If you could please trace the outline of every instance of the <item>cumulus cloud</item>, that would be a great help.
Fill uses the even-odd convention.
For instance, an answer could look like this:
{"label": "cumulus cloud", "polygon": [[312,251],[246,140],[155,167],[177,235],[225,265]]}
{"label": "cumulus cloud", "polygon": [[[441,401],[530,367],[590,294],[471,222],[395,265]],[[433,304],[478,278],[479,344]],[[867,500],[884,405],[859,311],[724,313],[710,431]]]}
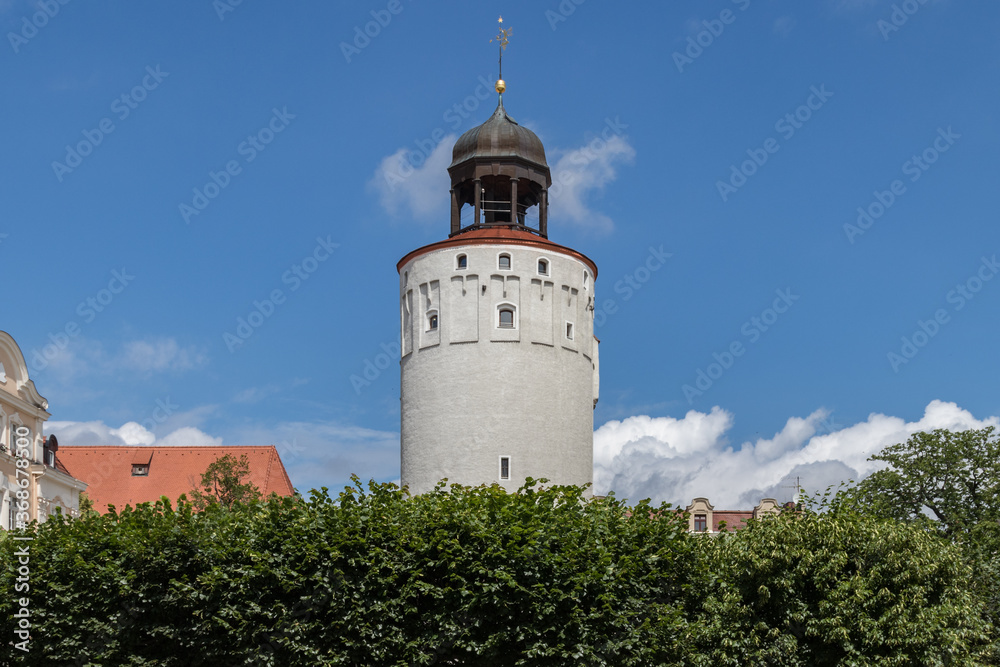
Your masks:
{"label": "cumulus cloud", "polygon": [[606,139],[598,137],[582,147],[559,153],[560,157],[552,168],[553,185],[550,190],[550,217],[554,220],[566,221],[591,231],[606,233],[613,229],[614,223],[610,217],[592,209],[589,202],[594,195],[600,193],[606,185],[617,178],[617,168],[622,164],[630,164],[634,159],[636,152],[625,137],[613,133]]}
{"label": "cumulus cloud", "polygon": [[429,154],[421,151],[402,148],[382,160],[368,184],[369,188],[378,194],[382,206],[393,218],[406,215],[423,222],[439,222],[448,218],[450,180],[447,171],[452,156],[451,149],[457,139],[457,135],[451,134],[444,137]]}
{"label": "cumulus cloud", "polygon": [[953,403],[932,400],[921,419],[912,423],[896,417],[873,413],[863,422],[829,431],[829,412],[819,409],[805,418],[793,417],[772,438],[761,438],[733,448],[724,437],[733,424],[733,415],[717,406],[708,414],[690,410],[683,418],[636,416],[606,423],[594,432],[595,466],[594,491],[600,494],[613,490],[618,497],[636,500],[647,498],[686,506],[694,497],[707,497],[717,508],[752,508],[762,497],[773,497],[781,501],[790,499],[796,477],[808,493],[851,479],[860,480],[878,467],[867,458],[884,447],[905,440],[915,432],[940,428],[959,430],[1000,425],[998,417],[979,420]]}
{"label": "cumulus cloud", "polygon": [[77,446],[217,446],[222,445],[222,438],[213,437],[193,427],[181,427],[160,438],[143,425],[136,422],[127,422],[118,428],[110,427],[102,421],[79,422],[63,421],[51,421],[46,423],[45,432],[56,436],[61,445]]}

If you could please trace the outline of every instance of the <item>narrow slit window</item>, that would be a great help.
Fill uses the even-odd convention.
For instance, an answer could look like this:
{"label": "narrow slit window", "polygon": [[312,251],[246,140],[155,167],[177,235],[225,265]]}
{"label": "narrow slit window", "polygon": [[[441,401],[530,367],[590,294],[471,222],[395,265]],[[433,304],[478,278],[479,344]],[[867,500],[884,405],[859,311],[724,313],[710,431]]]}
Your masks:
{"label": "narrow slit window", "polygon": [[566,322],[566,338],[569,340],[573,340],[574,336],[573,327],[573,323]]}
{"label": "narrow slit window", "polygon": [[500,480],[510,480],[510,456],[500,456]]}

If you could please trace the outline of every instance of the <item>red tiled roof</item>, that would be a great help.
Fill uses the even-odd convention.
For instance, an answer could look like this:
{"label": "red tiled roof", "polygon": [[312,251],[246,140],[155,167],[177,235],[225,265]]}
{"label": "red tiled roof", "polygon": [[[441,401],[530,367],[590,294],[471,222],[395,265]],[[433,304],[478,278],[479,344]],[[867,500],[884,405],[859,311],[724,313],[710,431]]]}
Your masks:
{"label": "red tiled roof", "polygon": [[[210,463],[226,454],[239,458],[245,454],[249,462],[250,475],[248,481],[253,484],[266,496],[273,492],[283,496],[289,496],[295,493],[275,446],[166,447],[78,446],[62,445],[58,452],[59,460],[72,476],[89,484],[86,492],[99,512],[105,513],[109,504],[119,510],[145,502],[154,502],[166,495],[173,503],[182,495],[200,486],[201,477]],[[137,463],[149,465],[148,474],[144,476],[132,476],[132,466]]]}
{"label": "red tiled roof", "polygon": [[591,269],[595,280],[597,276],[597,268],[595,263],[587,256],[577,251],[553,242],[545,238],[530,232],[498,226],[494,228],[478,229],[460,233],[445,240],[434,243],[415,249],[398,261],[397,266],[397,272],[401,271],[403,266],[412,259],[429,252],[455,246],[474,245],[509,244],[531,246],[535,246],[575,257],[588,265]]}

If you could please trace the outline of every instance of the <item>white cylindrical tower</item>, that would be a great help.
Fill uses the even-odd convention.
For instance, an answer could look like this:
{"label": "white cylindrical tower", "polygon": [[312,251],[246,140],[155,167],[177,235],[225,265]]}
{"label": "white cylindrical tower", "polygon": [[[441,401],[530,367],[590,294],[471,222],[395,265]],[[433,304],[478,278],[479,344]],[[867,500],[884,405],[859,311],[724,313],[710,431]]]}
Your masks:
{"label": "white cylindrical tower", "polygon": [[[451,233],[449,239],[414,250],[399,261],[402,352],[401,367],[401,482],[414,494],[430,491],[443,479],[465,485],[498,483],[510,491],[519,488],[527,477],[548,479],[550,484],[591,484],[593,453],[593,410],[598,398],[598,342],[593,333],[596,265],[585,255],[547,240],[547,199],[551,178],[540,140],[506,114],[501,100],[491,119],[461,136],[453,149]],[[528,209],[538,206],[537,227],[527,224]],[[472,208],[471,223],[461,224],[463,206]]]}

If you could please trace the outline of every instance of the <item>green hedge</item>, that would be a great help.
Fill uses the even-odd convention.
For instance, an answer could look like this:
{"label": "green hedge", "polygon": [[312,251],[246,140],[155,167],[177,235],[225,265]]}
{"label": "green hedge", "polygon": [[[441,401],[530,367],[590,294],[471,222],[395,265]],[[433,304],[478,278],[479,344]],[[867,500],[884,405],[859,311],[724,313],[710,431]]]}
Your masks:
{"label": "green hedge", "polygon": [[970,585],[972,573],[957,548],[931,534],[909,526],[848,515],[786,515],[716,539],[687,533],[687,517],[666,505],[630,507],[614,498],[587,500],[579,487],[538,488],[530,484],[513,495],[497,487],[453,488],[412,498],[391,485],[356,486],[331,499],[326,491],[193,512],[188,504],[173,508],[164,503],[73,520],[57,516],[21,535],[30,534],[30,642],[27,654],[14,648],[17,564],[13,535],[1,535],[0,612],[7,621],[7,663],[30,665],[278,665],[602,665],[843,664],[859,665],[978,664],[974,657],[990,631]]}

